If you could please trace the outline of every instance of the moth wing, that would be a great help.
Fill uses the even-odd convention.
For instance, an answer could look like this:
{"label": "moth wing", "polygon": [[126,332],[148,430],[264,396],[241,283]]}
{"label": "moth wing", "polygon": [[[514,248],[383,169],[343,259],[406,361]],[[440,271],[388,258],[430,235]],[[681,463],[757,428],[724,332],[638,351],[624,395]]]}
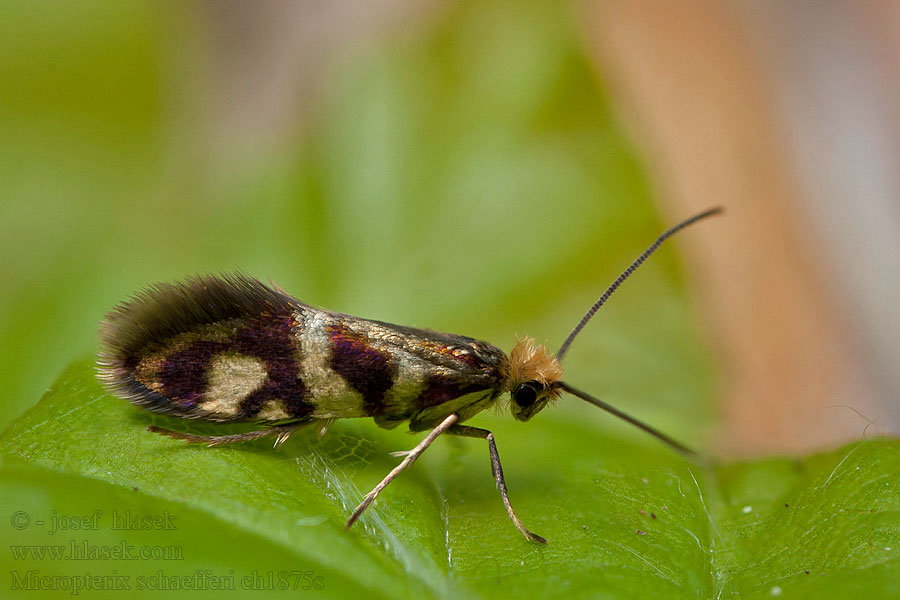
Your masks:
{"label": "moth wing", "polygon": [[507,358],[501,350],[485,342],[464,336],[408,327],[339,314],[331,313],[331,323],[325,327],[330,336],[331,370],[362,394],[363,404],[356,416],[372,416],[380,427],[391,428],[405,420],[411,420],[410,428],[417,430],[427,427],[431,422],[454,411],[472,410],[469,404],[484,400],[494,400],[501,391],[506,380]]}
{"label": "moth wing", "polygon": [[297,375],[299,346],[297,341],[298,311],[316,310],[282,292],[241,273],[220,276],[196,276],[177,283],[161,283],[147,288],[111,311],[101,323],[98,378],[111,393],[149,410],[187,418],[215,421],[249,421],[277,423],[309,420],[313,409],[309,393]]}

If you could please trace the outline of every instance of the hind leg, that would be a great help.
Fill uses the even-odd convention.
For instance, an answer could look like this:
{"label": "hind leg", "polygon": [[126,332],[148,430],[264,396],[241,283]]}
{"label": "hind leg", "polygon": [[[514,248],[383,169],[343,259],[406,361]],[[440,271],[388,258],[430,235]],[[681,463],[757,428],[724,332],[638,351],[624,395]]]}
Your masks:
{"label": "hind leg", "polygon": [[162,435],[187,442],[204,444],[209,447],[227,444],[247,442],[269,436],[276,436],[275,448],[280,447],[296,429],[304,424],[292,424],[273,427],[267,429],[236,434],[226,435],[201,435],[179,432],[155,426],[149,426],[147,430]]}

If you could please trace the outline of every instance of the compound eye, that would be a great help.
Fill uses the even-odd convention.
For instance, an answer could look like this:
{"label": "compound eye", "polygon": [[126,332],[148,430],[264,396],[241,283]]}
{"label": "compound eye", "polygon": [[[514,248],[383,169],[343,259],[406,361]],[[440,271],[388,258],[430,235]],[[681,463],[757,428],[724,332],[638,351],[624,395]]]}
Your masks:
{"label": "compound eye", "polygon": [[519,385],[515,390],[513,394],[513,399],[521,408],[527,408],[534,404],[537,399],[538,392],[537,385],[533,382],[527,382]]}

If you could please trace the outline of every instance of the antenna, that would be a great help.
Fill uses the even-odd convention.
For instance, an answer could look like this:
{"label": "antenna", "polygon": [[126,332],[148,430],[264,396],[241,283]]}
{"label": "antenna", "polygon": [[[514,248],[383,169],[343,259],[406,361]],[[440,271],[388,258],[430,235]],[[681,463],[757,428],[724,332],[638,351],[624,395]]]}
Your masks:
{"label": "antenna", "polygon": [[[613,282],[588,311],[567,337],[556,354],[556,359],[561,362],[574,339],[599,309],[625,280],[652,254],[656,251],[665,240],[684,228],[710,216],[723,213],[722,207],[716,207],[698,214],[670,228],[663,233],[639,256],[633,261],[617,279]],[[666,441],[662,435],[657,432],[650,432]],[[635,422],[640,427],[648,431],[647,426]],[[587,400],[595,404],[594,400]],[[625,418],[622,414],[617,415]]]}
{"label": "antenna", "polygon": [[653,436],[685,456],[696,456],[696,452],[656,429],[645,423],[623,412],[609,404],[575,388],[564,382],[559,382],[558,386],[565,391],[602,409],[639,428]]}

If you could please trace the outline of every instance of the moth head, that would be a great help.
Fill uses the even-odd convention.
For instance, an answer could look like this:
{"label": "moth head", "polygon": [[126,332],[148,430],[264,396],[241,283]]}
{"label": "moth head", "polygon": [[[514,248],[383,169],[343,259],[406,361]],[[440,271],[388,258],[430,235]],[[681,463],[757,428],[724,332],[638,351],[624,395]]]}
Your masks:
{"label": "moth head", "polygon": [[663,232],[644,252],[639,255],[596,301],[570,333],[554,356],[550,355],[546,348],[536,344],[532,338],[520,339],[510,354],[506,380],[512,399],[510,406],[515,418],[521,421],[527,421],[564,391],[604,410],[640,428],[685,455],[693,455],[693,451],[661,432],[601,400],[579,390],[562,381],[562,361],[573,341],[608,299],[629,276],[667,239],[681,230],[699,221],[722,212],[722,208],[714,208],[693,216]]}
{"label": "moth head", "polygon": [[557,399],[562,391],[559,386],[562,376],[562,367],[543,345],[536,344],[534,338],[526,337],[518,341],[510,354],[508,366],[508,379],[511,398],[510,408],[513,415],[517,420],[526,421],[542,410],[549,403]]}

